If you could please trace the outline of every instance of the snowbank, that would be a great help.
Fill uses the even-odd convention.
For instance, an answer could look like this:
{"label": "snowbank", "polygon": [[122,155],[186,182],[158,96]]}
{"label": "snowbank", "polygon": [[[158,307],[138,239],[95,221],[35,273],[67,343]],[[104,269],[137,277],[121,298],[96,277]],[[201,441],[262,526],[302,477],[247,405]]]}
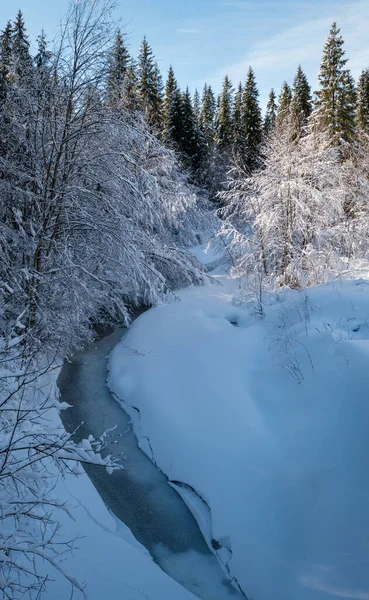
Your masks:
{"label": "snowbank", "polygon": [[242,309],[231,305],[234,283],[221,277],[222,285],[186,289],[179,294],[182,301],[152,309],[138,318],[126,336],[111,354],[109,386],[117,396],[140,411],[135,430],[145,451],[148,439],[156,462],[176,485],[183,483],[191,486],[211,509],[213,540],[247,595],[254,600],[321,600],[329,598],[369,599],[369,288],[366,281],[346,281],[327,284],[299,293],[287,289],[266,301],[264,318],[259,320],[250,305]]}

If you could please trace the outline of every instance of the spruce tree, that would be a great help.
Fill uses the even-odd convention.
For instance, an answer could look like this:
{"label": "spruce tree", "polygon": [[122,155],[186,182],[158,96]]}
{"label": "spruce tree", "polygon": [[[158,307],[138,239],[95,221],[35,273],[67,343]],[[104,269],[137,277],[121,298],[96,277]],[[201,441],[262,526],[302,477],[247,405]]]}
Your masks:
{"label": "spruce tree", "polygon": [[192,104],[191,95],[188,86],[182,97],[182,138],[180,144],[180,150],[188,167],[196,174],[200,168],[202,160],[204,155],[204,151],[200,134]]}
{"label": "spruce tree", "polygon": [[354,121],[354,91],[352,78],[349,72],[345,67],[347,61],[343,47],[344,42],[336,23],[333,23],[326,43],[323,50],[319,76],[320,89],[316,93],[316,110],[314,114],[314,121],[322,131],[326,131],[330,138],[332,145],[338,147],[342,140],[350,141],[353,135]]}
{"label": "spruce tree", "polygon": [[365,133],[369,134],[369,69],[362,70],[359,80],[357,90],[357,125],[359,130]]}
{"label": "spruce tree", "polygon": [[[172,132],[174,126],[174,122],[177,122],[177,116],[173,112],[173,105],[174,97],[178,91],[178,86],[172,66],[170,65],[166,82],[164,98],[163,105],[163,140],[169,147],[173,141]],[[176,134],[175,136],[177,139],[178,137]]]}
{"label": "spruce tree", "polygon": [[137,75],[135,65],[133,61],[130,62],[132,63],[128,65],[126,71],[123,84],[122,99],[122,106],[130,112],[134,112],[138,110],[140,105],[138,95],[138,88]]}
{"label": "spruce tree", "polygon": [[12,51],[12,44],[13,30],[12,25],[9,20],[5,28],[1,33],[0,40],[0,65],[7,68],[9,70],[10,66]]}
{"label": "spruce tree", "polygon": [[292,100],[292,92],[290,86],[284,81],[279,97],[278,102],[278,107],[276,119],[276,125],[279,127],[283,127],[283,125],[289,117],[290,113],[290,109]]}
{"label": "spruce tree", "polygon": [[200,124],[200,115],[201,105],[199,92],[196,88],[194,93],[193,100],[193,109],[197,124]]}
{"label": "spruce tree", "polygon": [[148,123],[156,129],[160,126],[162,119],[161,110],[162,112],[162,102],[163,86],[161,76],[157,65],[154,59],[153,52],[145,37],[142,42],[138,59],[138,66],[137,70],[138,82],[137,81],[138,96],[144,115]]}
{"label": "spruce tree", "polygon": [[13,75],[19,80],[29,79],[32,74],[32,59],[30,53],[30,44],[27,35],[22,13],[19,9],[12,28],[12,47],[11,60]]}
{"label": "spruce tree", "polygon": [[12,25],[10,21],[9,21],[4,29],[1,33],[0,40],[0,102],[5,100],[7,93],[8,86],[9,82],[9,78],[11,67],[12,41]]}
{"label": "spruce tree", "polygon": [[294,130],[294,136],[299,137],[307,123],[312,111],[311,89],[306,76],[301,67],[299,66],[293,82],[293,97],[291,103],[291,114],[292,126]]}
{"label": "spruce tree", "polygon": [[263,132],[265,136],[269,135],[273,131],[275,124],[276,117],[278,108],[276,101],[276,95],[273,88],[270,90],[263,126]]}
{"label": "spruce tree", "polygon": [[180,90],[177,86],[171,95],[170,102],[165,118],[165,124],[163,132],[163,139],[165,144],[169,147],[181,153],[183,138],[183,108],[182,95]]}
{"label": "spruce tree", "polygon": [[211,146],[211,159],[209,163],[208,180],[208,187],[210,198],[214,200],[219,199],[218,193],[224,188],[232,163],[233,155],[234,130],[233,125],[233,86],[227,74],[223,81],[222,90],[218,97],[214,125],[214,141]]}
{"label": "spruce tree", "polygon": [[109,57],[106,90],[108,103],[115,106],[121,102],[124,94],[124,83],[127,70],[131,64],[131,58],[125,43],[120,29],[118,29],[113,46],[111,49]]}
{"label": "spruce tree", "polygon": [[42,29],[40,34],[37,38],[37,52],[34,58],[34,62],[39,72],[48,68],[52,55],[52,54],[48,49],[48,44],[44,30]]}
{"label": "spruce tree", "polygon": [[210,85],[205,84],[203,91],[202,98],[200,114],[200,125],[204,135],[205,139],[209,152],[213,150],[215,131],[215,120],[216,102],[214,94]]}
{"label": "spruce tree", "polygon": [[262,136],[262,122],[261,111],[258,99],[259,93],[256,84],[255,76],[251,66],[249,69],[242,100],[242,117],[245,139],[245,148],[246,152],[244,160],[244,167],[250,172],[261,166],[260,151],[260,147]]}
{"label": "spruce tree", "polygon": [[151,98],[151,102],[150,115],[148,120],[150,124],[156,132],[162,134],[163,124],[163,108],[164,88],[163,81],[158,64],[155,61],[153,74],[154,78],[153,94]]}
{"label": "spruce tree", "polygon": [[243,87],[241,82],[240,82],[235,94],[234,98],[232,119],[233,133],[233,154],[235,163],[241,167],[244,161],[246,150],[245,130],[243,116]]}
{"label": "spruce tree", "polygon": [[232,84],[228,76],[226,75],[223,81],[222,91],[219,97],[215,120],[215,131],[217,148],[222,151],[228,151],[232,148],[233,136],[232,110],[233,106],[233,89]]}
{"label": "spruce tree", "polygon": [[34,86],[38,101],[37,104],[40,105],[43,98],[47,103],[47,100],[53,92],[53,85],[55,82],[55,70],[52,63],[52,52],[48,50],[48,43],[43,29],[37,39],[37,52],[33,60],[36,68],[34,79]]}
{"label": "spruce tree", "polygon": [[347,142],[354,142],[356,137],[356,115],[357,95],[355,83],[354,79],[348,69],[344,69],[342,76],[342,85],[338,91],[337,114],[337,119],[340,127],[341,139]]}

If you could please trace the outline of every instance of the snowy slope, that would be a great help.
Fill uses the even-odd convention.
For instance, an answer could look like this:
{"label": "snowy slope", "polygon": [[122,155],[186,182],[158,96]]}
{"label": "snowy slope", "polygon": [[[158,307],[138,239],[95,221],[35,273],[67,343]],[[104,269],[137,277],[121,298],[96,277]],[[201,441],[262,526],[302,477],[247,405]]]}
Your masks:
{"label": "snowy slope", "polygon": [[145,450],[148,438],[156,461],[171,480],[190,485],[211,509],[211,534],[221,548],[220,552],[248,596],[254,600],[323,600],[329,598],[369,599],[369,288],[366,281],[347,281],[328,284],[299,293],[287,289],[266,301],[264,319],[258,319],[251,305],[243,309],[234,307],[231,302],[236,285],[222,276],[220,285],[186,289],[179,293],[182,301],[150,310],[139,318],[111,355],[109,385],[117,396],[140,410],[140,421],[136,423],[136,431]]}

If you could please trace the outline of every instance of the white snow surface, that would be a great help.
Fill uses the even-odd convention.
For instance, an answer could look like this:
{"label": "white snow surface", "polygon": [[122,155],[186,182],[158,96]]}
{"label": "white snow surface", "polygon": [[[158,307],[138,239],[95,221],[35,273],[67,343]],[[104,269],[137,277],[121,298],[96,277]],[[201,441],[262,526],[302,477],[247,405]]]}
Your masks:
{"label": "white snow surface", "polygon": [[135,432],[146,451],[149,440],[155,461],[171,481],[184,483],[192,487],[210,507],[212,536],[223,546],[219,554],[230,557],[228,565],[249,598],[253,600],[318,600],[338,599],[369,600],[369,282],[365,280],[336,281],[299,292],[286,288],[264,300],[264,318],[259,318],[251,302],[240,308],[231,303],[238,284],[223,275],[218,277],[219,285],[188,288],[179,293],[180,301],[154,308],[140,316],[110,356],[109,386],[119,399],[140,410]]}

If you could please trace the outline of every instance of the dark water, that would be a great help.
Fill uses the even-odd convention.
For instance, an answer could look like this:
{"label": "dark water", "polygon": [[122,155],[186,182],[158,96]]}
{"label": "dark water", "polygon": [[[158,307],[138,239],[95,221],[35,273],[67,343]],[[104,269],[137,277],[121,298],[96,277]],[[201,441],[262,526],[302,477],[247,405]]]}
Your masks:
{"label": "dark water", "polygon": [[107,435],[108,444],[104,453],[121,457],[124,470],[116,471],[110,475],[101,467],[91,465],[84,468],[104,502],[114,515],[128,526],[136,538],[150,553],[163,570],[197,596],[205,600],[224,600],[244,597],[232,585],[220,566],[218,561],[205,542],[194,517],[175,490],[168,485],[167,478],[139,448],[131,426],[130,419],[110,393],[106,385],[107,367],[107,356],[125,333],[125,329],[118,327],[114,332],[101,339],[88,350],[76,353],[71,361],[63,366],[58,381],[62,399],[73,407],[61,413],[64,426],[69,433],[79,428],[75,435],[77,441],[91,434],[98,439],[106,429],[116,428]]}

